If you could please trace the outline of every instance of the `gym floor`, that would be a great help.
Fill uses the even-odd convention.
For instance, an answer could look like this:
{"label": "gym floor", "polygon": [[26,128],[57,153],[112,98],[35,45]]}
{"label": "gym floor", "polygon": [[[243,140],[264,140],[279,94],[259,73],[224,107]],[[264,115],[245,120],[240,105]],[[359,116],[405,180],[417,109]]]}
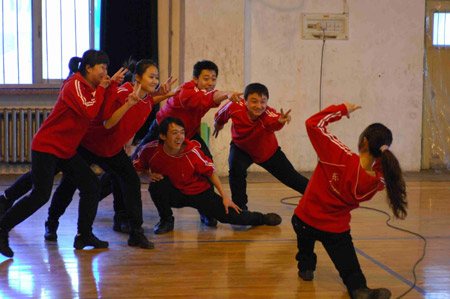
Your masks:
{"label": "gym floor", "polygon": [[[200,224],[198,213],[191,208],[175,209],[175,230],[165,235],[154,235],[152,229],[159,219],[148,193],[146,184],[142,184],[142,197],[144,205],[144,227],[146,234],[155,244],[155,250],[146,250],[127,246],[127,235],[115,232],[111,229],[113,215],[111,195],[100,203],[94,230],[99,238],[111,242],[108,250],[73,250],[73,239],[76,233],[78,194],[60,221],[57,243],[44,241],[44,224],[47,214],[48,203],[36,213],[11,231],[9,241],[15,255],[13,260],[0,256],[0,298],[136,298],[159,297],[234,298],[349,298],[341,279],[321,244],[317,243],[318,264],[313,282],[306,282],[298,278],[295,258],[296,250],[296,236],[290,223],[294,207],[279,202],[283,198],[299,195],[264,172],[249,174],[249,210],[279,213],[283,219],[282,225],[275,227],[243,227],[221,224],[215,229]],[[404,298],[450,298],[450,175],[446,172],[430,171],[406,174],[409,205],[408,216],[404,221],[394,220],[391,224],[421,234],[427,239],[426,255],[416,268],[417,284]],[[357,209],[352,214],[352,233],[359,260],[370,288],[384,287],[391,290],[395,299],[414,285],[413,267],[423,254],[424,241],[416,236],[390,228],[385,223],[387,216],[373,210]],[[362,205],[390,212],[383,192]],[[16,179],[17,175],[0,175],[0,191],[4,190]],[[299,198],[290,198],[285,203],[297,204]],[[222,178],[228,193],[227,178]]]}

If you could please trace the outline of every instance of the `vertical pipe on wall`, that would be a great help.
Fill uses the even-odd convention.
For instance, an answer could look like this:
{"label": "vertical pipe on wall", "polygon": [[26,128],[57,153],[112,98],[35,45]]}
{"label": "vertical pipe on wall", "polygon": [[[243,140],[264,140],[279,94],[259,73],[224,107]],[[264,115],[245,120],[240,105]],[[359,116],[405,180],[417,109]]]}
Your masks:
{"label": "vertical pipe on wall", "polygon": [[178,58],[179,64],[178,69],[180,83],[185,81],[184,77],[185,63],[185,47],[184,49],[185,41],[185,0],[180,0],[179,9],[179,49]]}
{"label": "vertical pipe on wall", "polygon": [[169,28],[168,51],[169,54],[168,59],[168,77],[170,77],[172,73],[172,38],[173,34],[172,29],[172,3],[173,5],[172,0],[169,0]]}
{"label": "vertical pipe on wall", "polygon": [[244,14],[245,16],[245,20],[244,22],[245,26],[244,31],[245,29],[244,48],[244,86],[248,85],[251,81],[251,34],[252,36],[251,15],[252,10],[251,7],[251,0],[246,0],[245,5],[245,10]]}
{"label": "vertical pipe on wall", "polygon": [[4,111],[4,153],[4,160],[7,164],[9,161],[9,112],[7,108],[5,108]]}
{"label": "vertical pipe on wall", "polygon": [[11,143],[12,157],[12,161],[13,163],[17,162],[17,124],[16,109],[13,108],[11,111],[11,121],[12,119],[11,126]]}
{"label": "vertical pipe on wall", "polygon": [[24,114],[24,109],[20,109],[19,116],[19,128],[18,132],[19,146],[19,160],[22,164],[24,162],[25,152],[25,132],[24,127],[25,129],[24,123],[25,119]]}
{"label": "vertical pipe on wall", "polygon": [[31,144],[33,135],[33,129],[32,114],[32,110],[33,109],[29,108],[27,110],[27,130],[26,135],[27,149],[27,153],[26,158],[27,156],[26,162],[31,162]]}

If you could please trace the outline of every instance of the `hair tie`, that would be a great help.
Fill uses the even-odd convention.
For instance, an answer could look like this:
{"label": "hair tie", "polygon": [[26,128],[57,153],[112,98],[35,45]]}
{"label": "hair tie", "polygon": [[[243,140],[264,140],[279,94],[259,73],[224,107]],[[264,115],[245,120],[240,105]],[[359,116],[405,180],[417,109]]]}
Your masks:
{"label": "hair tie", "polygon": [[380,147],[380,151],[383,152],[384,152],[384,151],[389,149],[389,146],[387,145],[383,145]]}

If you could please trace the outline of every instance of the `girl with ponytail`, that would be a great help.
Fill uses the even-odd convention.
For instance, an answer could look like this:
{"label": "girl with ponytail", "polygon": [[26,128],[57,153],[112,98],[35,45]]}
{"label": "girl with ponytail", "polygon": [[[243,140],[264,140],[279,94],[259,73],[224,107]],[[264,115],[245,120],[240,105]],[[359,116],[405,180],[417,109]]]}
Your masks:
{"label": "girl with ponytail", "polygon": [[392,133],[388,128],[378,122],[369,126],[361,133],[358,145],[359,155],[354,153],[334,136],[327,131],[326,127],[329,123],[337,121],[362,107],[347,103],[339,105],[333,105],[310,117],[306,122],[306,126],[309,138],[318,156],[319,161],[306,190],[296,209],[292,218],[292,223],[297,236],[298,252],[295,259],[298,261],[299,277],[306,281],[313,280],[317,259],[314,249],[315,241],[321,241],[339,273],[349,293],[351,298],[390,298],[391,292],[385,288],[369,289],[359,264],[350,233],[351,210],[359,207],[360,202],[372,199],[375,194],[386,187],[387,191],[388,203],[392,210],[395,218],[405,219],[407,205],[405,184],[400,166],[397,159],[389,148],[392,142]]}
{"label": "girl with ponytail", "polygon": [[70,74],[68,78],[63,82],[58,99],[51,113],[34,136],[31,146],[32,152],[32,171],[18,179],[21,180],[32,180],[32,190],[30,194],[22,198],[11,207],[14,199],[3,196],[0,199],[0,253],[10,258],[14,254],[9,245],[8,231],[29,217],[48,201],[52,191],[54,175],[60,171],[72,178],[75,184],[80,190],[80,196],[78,230],[74,243],[75,249],[81,249],[88,245],[97,248],[108,248],[108,242],[99,240],[92,232],[92,227],[97,211],[99,192],[99,182],[96,176],[77,152],[77,148],[88,129],[90,121],[96,117],[104,101],[105,93],[112,81],[122,82],[123,74],[118,72],[111,79],[106,72],[110,60],[104,51],[89,50],[84,53],[82,58],[76,57],[72,58],[69,63]]}

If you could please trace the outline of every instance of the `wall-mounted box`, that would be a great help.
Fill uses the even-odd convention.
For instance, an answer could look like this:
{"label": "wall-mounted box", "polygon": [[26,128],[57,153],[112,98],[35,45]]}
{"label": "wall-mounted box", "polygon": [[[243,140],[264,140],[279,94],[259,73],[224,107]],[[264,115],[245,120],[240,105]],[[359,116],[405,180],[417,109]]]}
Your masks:
{"label": "wall-mounted box", "polygon": [[348,40],[348,14],[308,14],[304,13],[306,14],[301,14],[301,20],[302,24],[301,37],[303,39],[327,39]]}

